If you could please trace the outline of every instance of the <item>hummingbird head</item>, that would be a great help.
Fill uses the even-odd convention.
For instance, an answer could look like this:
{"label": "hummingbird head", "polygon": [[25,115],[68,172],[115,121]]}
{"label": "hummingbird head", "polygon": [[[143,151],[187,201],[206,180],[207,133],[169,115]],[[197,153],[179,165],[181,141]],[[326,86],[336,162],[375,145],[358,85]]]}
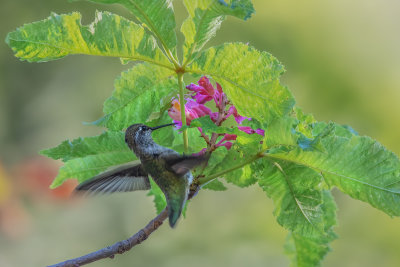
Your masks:
{"label": "hummingbird head", "polygon": [[150,127],[143,124],[134,124],[128,127],[126,131],[125,137],[125,141],[128,145],[130,148],[134,148],[138,146],[138,145],[143,146],[145,146],[153,142],[151,135],[151,133],[155,130],[168,126],[175,125],[174,123],[154,127]]}

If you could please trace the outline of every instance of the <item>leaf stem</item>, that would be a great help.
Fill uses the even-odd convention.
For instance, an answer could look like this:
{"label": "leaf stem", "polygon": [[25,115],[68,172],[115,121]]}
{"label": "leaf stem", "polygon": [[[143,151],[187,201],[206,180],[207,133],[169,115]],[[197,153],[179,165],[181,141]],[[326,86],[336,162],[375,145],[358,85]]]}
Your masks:
{"label": "leaf stem", "polygon": [[220,172],[206,177],[198,179],[199,185],[204,185],[221,176],[225,174],[235,170],[243,167],[263,157],[263,155],[259,153],[257,154],[250,157],[250,158],[243,162],[233,167]]}
{"label": "leaf stem", "polygon": [[[183,73],[179,72],[176,74],[178,75],[179,95],[180,107],[181,111],[181,115],[182,127],[186,126],[187,125],[186,121],[185,106],[184,92],[183,79]],[[183,131],[183,139],[184,149],[184,153],[187,153],[188,151],[188,141],[187,130],[186,127]]]}

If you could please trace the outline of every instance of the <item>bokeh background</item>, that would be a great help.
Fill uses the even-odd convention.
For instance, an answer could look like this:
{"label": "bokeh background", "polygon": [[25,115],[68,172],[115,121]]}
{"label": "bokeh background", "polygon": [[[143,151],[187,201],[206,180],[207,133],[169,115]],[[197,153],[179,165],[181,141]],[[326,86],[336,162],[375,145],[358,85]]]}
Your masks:
{"label": "bokeh background", "polygon": [[[61,163],[38,156],[37,151],[59,144],[62,140],[101,133],[102,129],[83,125],[82,121],[92,121],[101,117],[102,103],[112,92],[114,78],[130,66],[122,66],[118,59],[83,56],[72,56],[56,61],[41,64],[21,62],[14,56],[3,40],[0,44],[0,266],[43,266],[93,251],[127,237],[134,233],[154,216],[155,212],[151,199],[141,192],[89,199],[71,199],[68,194],[77,183],[73,180],[56,190],[49,190],[48,186]],[[297,104],[320,120],[349,124],[361,134],[375,138],[396,154],[400,154],[400,29],[400,2],[396,0],[310,0],[306,1],[274,0],[253,0],[257,12],[247,23],[229,18],[211,44],[229,41],[247,42],[261,50],[269,51],[284,63],[287,70],[282,79],[295,95]],[[165,225],[141,245],[121,256],[91,264],[97,266],[287,266],[289,262],[282,252],[286,233],[276,222],[272,215],[273,204],[257,186],[241,189],[230,186],[227,192],[204,191],[193,200],[189,207],[186,218],[173,231]],[[339,226],[335,229],[341,238],[332,243],[333,251],[324,259],[323,266],[400,266],[400,218],[392,218],[362,202],[351,199],[336,190]],[[65,13],[77,10],[83,14],[83,23],[90,23],[94,18],[95,10],[107,10],[130,17],[121,7],[98,5],[86,2],[70,3],[64,0],[2,1],[0,12],[0,39],[4,40],[7,33],[24,24],[46,18],[52,12]],[[180,1],[175,0],[180,22],[186,16]]]}

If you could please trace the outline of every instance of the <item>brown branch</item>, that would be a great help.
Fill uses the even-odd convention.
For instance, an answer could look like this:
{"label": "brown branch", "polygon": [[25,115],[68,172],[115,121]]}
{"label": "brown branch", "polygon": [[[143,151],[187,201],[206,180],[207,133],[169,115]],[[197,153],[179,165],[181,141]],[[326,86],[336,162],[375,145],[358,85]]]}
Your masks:
{"label": "brown branch", "polygon": [[122,254],[129,250],[133,247],[137,245],[146,240],[151,233],[157,229],[162,225],[164,220],[168,217],[168,212],[166,207],[163,211],[152,220],[143,228],[135,234],[126,240],[120,241],[112,245],[99,250],[77,258],[69,260],[56,264],[47,267],[77,267],[105,258],[113,258],[117,254]]}
{"label": "brown branch", "polygon": [[206,142],[208,147],[209,147],[211,143],[210,142],[209,137],[202,132],[201,131],[201,136],[205,141]]}
{"label": "brown branch", "polygon": [[[77,267],[91,263],[101,259],[108,258],[113,259],[116,254],[122,254],[128,251],[135,246],[139,244],[147,239],[151,233],[158,229],[163,223],[166,218],[168,218],[168,211],[167,207],[143,228],[135,234],[129,238],[125,240],[117,242],[114,244],[83,256],[62,262],[52,265],[47,266],[50,267]],[[192,199],[196,195],[200,189],[199,183],[193,183],[190,188],[188,196],[188,200]]]}

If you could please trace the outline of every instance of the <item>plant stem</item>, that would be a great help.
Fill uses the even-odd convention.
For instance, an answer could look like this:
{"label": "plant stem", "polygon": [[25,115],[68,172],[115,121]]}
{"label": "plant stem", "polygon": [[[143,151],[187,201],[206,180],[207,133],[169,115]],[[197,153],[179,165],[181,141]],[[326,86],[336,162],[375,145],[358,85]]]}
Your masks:
{"label": "plant stem", "polygon": [[[179,99],[180,103],[181,115],[182,127],[186,126],[188,124],[186,124],[185,105],[184,93],[183,78],[183,73],[179,72],[176,74],[178,75],[179,93]],[[184,149],[184,153],[187,153],[188,151],[188,142],[187,129],[184,129],[183,132],[183,139]]]}
{"label": "plant stem", "polygon": [[263,155],[261,154],[256,154],[245,161],[233,167],[220,172],[209,176],[208,177],[200,178],[199,181],[199,185],[204,185],[209,182],[225,174],[235,170],[243,167],[263,157]]}

